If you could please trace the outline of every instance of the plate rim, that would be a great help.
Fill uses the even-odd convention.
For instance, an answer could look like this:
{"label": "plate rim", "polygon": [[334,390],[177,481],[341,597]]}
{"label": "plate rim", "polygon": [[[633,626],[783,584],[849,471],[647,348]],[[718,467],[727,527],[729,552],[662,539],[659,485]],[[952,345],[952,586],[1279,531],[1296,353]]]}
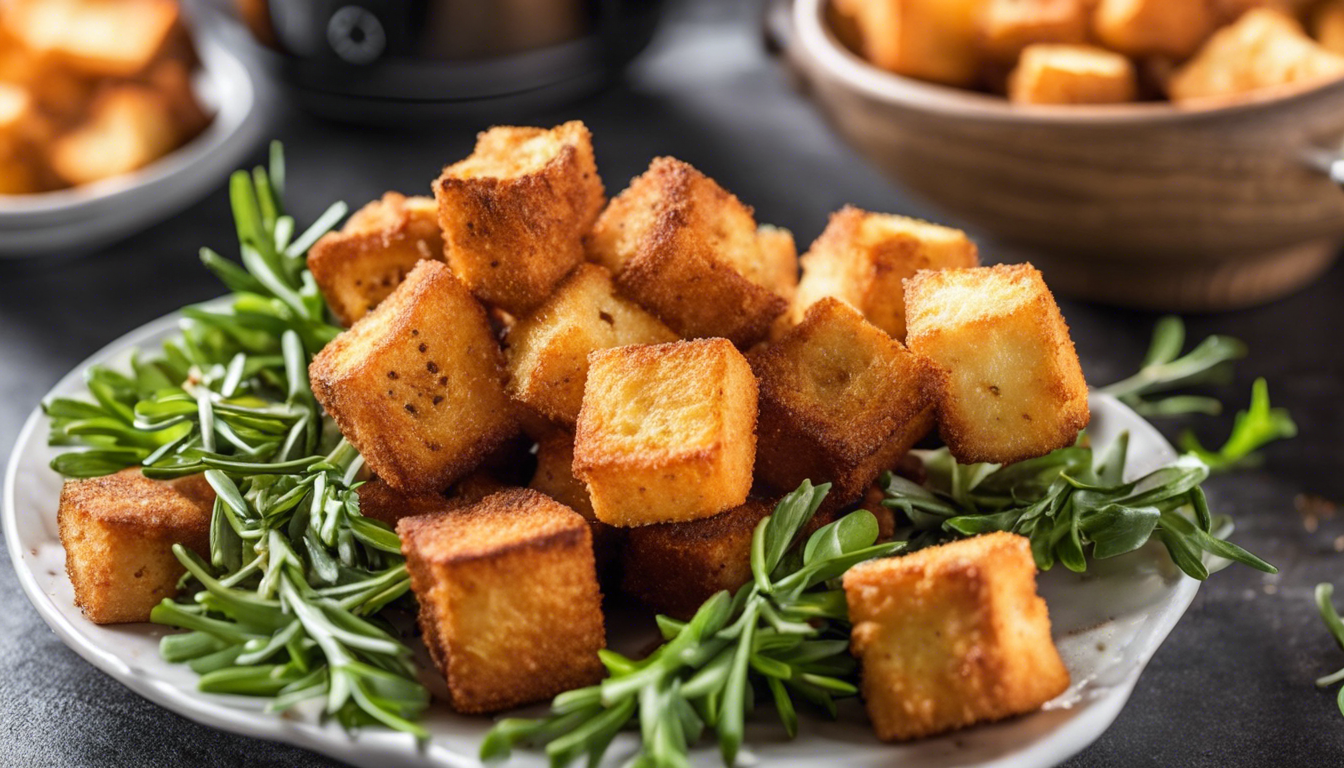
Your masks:
{"label": "plate rim", "polygon": [[[169,683],[140,673],[81,634],[37,582],[34,572],[24,561],[17,528],[17,482],[21,457],[45,419],[41,404],[53,393],[69,386],[89,368],[171,330],[183,319],[180,311],[157,318],[114,339],[75,366],[52,386],[30,413],[19,432],[5,471],[0,513],[10,559],[23,592],[41,618],[66,646],[86,661],[147,700],[196,723],[239,735],[293,745],[339,760],[370,764],[376,759],[404,760],[407,756],[405,742],[415,740],[407,734],[367,730],[348,736],[332,723],[294,721],[280,716],[229,705],[223,699],[177,688]],[[1107,695],[1084,712],[1058,727],[1050,737],[981,764],[978,768],[1020,768],[1024,765],[1052,766],[1060,764],[1092,744],[1106,732],[1128,702],[1137,683],[1156,652],[1187,612],[1202,582],[1182,575],[1167,606],[1176,612],[1173,621],[1147,636],[1138,662]],[[430,741],[416,748],[426,765],[479,766],[480,762]],[[1112,396],[1091,392],[1091,399],[1130,414],[1174,456],[1177,452],[1151,424]],[[225,302],[226,296],[202,303],[207,306]],[[343,738],[329,738],[334,728]]]}

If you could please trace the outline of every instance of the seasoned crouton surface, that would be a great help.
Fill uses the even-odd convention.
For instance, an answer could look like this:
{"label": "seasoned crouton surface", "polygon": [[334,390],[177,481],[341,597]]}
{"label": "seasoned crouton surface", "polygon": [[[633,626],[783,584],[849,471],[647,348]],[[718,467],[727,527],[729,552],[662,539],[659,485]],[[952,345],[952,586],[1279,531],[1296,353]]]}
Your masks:
{"label": "seasoned crouton surface", "polygon": [[586,482],[597,519],[624,527],[703,518],[744,503],[751,485],[756,445],[757,383],[745,358],[725,339],[708,339],[695,341],[594,351],[576,433],[574,474]]}
{"label": "seasoned crouton surface", "polygon": [[796,292],[799,278],[799,265],[794,236],[789,230],[771,225],[760,225],[757,232],[758,246],[761,254],[759,283],[786,300],[791,300]]}
{"label": "seasoned crouton surface", "polygon": [[398,491],[381,480],[375,480],[361,485],[357,490],[359,501],[359,510],[362,516],[381,521],[394,529],[399,520],[405,517],[437,513],[445,510],[450,504],[449,500],[437,493],[408,494]]}
{"label": "seasoned crouton surface", "polygon": [[395,192],[388,192],[379,200],[371,202],[352,215],[340,231],[329,233],[317,241],[309,251],[307,264],[332,311],[343,325],[349,326],[386,298],[420,260],[443,260],[444,242],[438,223],[436,203],[429,197],[407,197]]}
{"label": "seasoned crouton surface", "polygon": [[980,0],[838,0],[835,8],[854,22],[860,37],[860,47],[865,57],[878,67],[900,74],[952,85],[969,85],[974,82],[978,68],[975,46],[975,19]]}
{"label": "seasoned crouton surface", "polygon": [[162,95],[150,89],[135,85],[117,85],[104,91],[90,108],[89,116],[83,123],[60,135],[52,142],[49,160],[52,170],[65,181],[75,185],[89,183],[136,170],[158,159],[177,146],[181,138],[174,126],[171,107]]}
{"label": "seasoned crouton surface", "polygon": [[843,504],[857,499],[882,470],[891,468],[930,428],[936,370],[839,299],[827,297],[810,307],[803,322],[751,359],[760,387],[759,443],[756,467],[757,480],[778,494],[791,491],[805,479],[834,484],[830,497]]}
{"label": "seasoned crouton surface", "polygon": [[422,261],[384,302],[324,348],[309,367],[314,394],[374,473],[398,490],[411,493],[439,491],[466,474],[518,430],[503,383],[502,356],[482,308],[441,262]]}
{"label": "seasoned crouton surface", "polygon": [[1092,46],[1039,44],[1027,47],[1009,80],[1009,99],[1016,103],[1039,104],[1101,104],[1133,101],[1137,94],[1137,77],[1132,62],[1125,56]]}
{"label": "seasoned crouton surface", "polygon": [[434,185],[442,230],[448,246],[447,259],[454,273],[482,300],[515,315],[538,306],[573,268],[583,260],[583,238],[606,201],[595,163],[590,133],[581,122],[573,121],[551,129],[496,127],[479,135],[474,155],[446,168]]}
{"label": "seasoned crouton surface", "polygon": [[597,520],[594,512],[586,484],[573,475],[574,433],[560,429],[553,429],[538,439],[536,457],[538,467],[528,487],[547,495],[577,512],[589,522],[592,528],[595,556],[599,569],[614,562],[623,538],[623,530]]}
{"label": "seasoned crouton surface", "polygon": [[765,261],[751,209],[689,164],[661,156],[602,212],[588,238],[589,257],[612,271],[621,290],[684,337],[724,337],[745,348],[764,337],[773,319],[784,311],[788,303],[773,291],[778,272]]}
{"label": "seasoned crouton surface", "polygon": [[622,555],[623,591],[637,598],[659,613],[685,620],[689,619],[707,599],[722,590],[734,591],[752,579],[750,559],[751,542],[756,525],[773,511],[773,505],[757,499],[749,499],[745,504],[707,518],[686,522],[656,524],[633,529],[628,532]]}
{"label": "seasoned crouton surface", "polygon": [[1052,641],[1046,603],[1036,594],[1035,569],[1028,540],[1010,533],[994,533],[916,552],[908,556],[868,561],[849,570],[842,579],[853,625],[851,650],[861,661],[862,696],[879,739],[890,741],[910,740],[1034,710],[1068,688],[1069,676]]}
{"label": "seasoned crouton surface", "polygon": [[1090,418],[1086,385],[1067,326],[1039,272],[1028,264],[920,273],[906,283],[909,349],[932,360],[939,368],[936,398],[941,435],[958,461],[1007,463],[1037,456],[1073,443]]}
{"label": "seasoned crouton surface", "polygon": [[1092,0],[984,0],[977,17],[978,42],[980,47],[988,56],[1001,62],[1012,63],[1029,46],[1042,43],[1057,44],[1083,44],[1089,41]]}
{"label": "seasoned crouton surface", "polygon": [[578,416],[588,369],[588,354],[595,350],[627,345],[673,342],[679,338],[660,321],[633,303],[616,295],[609,273],[599,265],[585,264],[577,268],[536,311],[517,320],[507,333],[506,340],[510,394],[538,412],[561,424],[573,425]]}
{"label": "seasoned crouton surface", "polygon": [[791,308],[792,323],[800,322],[811,305],[828,296],[837,298],[855,307],[872,323],[898,340],[904,340],[906,331],[903,281],[920,270],[970,267],[978,265],[977,248],[962,231],[900,216],[871,213],[849,205],[832,215],[827,227],[802,258],[803,275]]}
{"label": "seasoned crouton surface", "polygon": [[94,624],[148,622],[151,609],[165,598],[174,597],[178,580],[185,571],[171,551],[176,542],[208,558],[209,550],[209,527],[215,495],[200,475],[166,483],[144,477],[136,467],[107,476],[66,481],[62,489],[57,516],[60,539],[66,551],[66,568],[75,591],[75,601]]}
{"label": "seasoned crouton surface", "polygon": [[1100,0],[1095,12],[1093,24],[1096,35],[1106,47],[1118,52],[1134,56],[1163,55],[1183,59],[1192,54],[1216,27],[1217,19],[1213,5],[1207,0]]}
{"label": "seasoned crouton surface", "polygon": [[174,0],[13,0],[4,7],[4,24],[8,31],[27,48],[89,75],[129,77],[140,73],[151,64],[179,30],[180,9]]}
{"label": "seasoned crouton surface", "polygon": [[413,588],[420,605],[419,622],[430,654],[447,681],[452,707],[463,714],[492,712],[548,698],[566,690],[596,683],[603,670],[597,654],[606,641],[588,523],[580,515],[542,494],[526,489],[510,489],[493,495],[472,506],[436,514],[404,518],[397,524]]}
{"label": "seasoned crouton surface", "polygon": [[1233,97],[1266,88],[1308,85],[1344,76],[1344,57],[1321,46],[1306,35],[1297,21],[1282,12],[1266,8],[1250,10],[1235,23],[1216,32],[1200,50],[1173,75],[1169,84],[1169,97],[1176,102]]}

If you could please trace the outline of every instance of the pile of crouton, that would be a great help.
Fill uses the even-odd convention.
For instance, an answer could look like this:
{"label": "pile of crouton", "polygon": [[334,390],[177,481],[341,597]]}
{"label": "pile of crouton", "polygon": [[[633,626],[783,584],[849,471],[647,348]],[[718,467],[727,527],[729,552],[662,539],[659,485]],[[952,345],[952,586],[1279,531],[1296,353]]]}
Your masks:
{"label": "pile of crouton", "polygon": [[[885,538],[898,526],[874,484],[884,470],[914,473],[906,453],[935,429],[962,461],[1014,462],[1072,444],[1089,419],[1086,388],[1064,319],[1040,275],[1031,265],[980,267],[975,245],[959,230],[849,207],[838,212],[798,265],[791,233],[757,223],[751,208],[684,161],[661,157],[609,202],[599,179],[588,129],[576,121],[550,129],[498,127],[481,134],[473,156],[447,167],[433,185],[434,199],[388,193],[313,246],[308,265],[345,331],[317,355],[309,368],[313,392],[375,476],[359,488],[362,514],[395,527],[402,540],[425,641],[459,713],[496,712],[598,681],[605,638],[602,593],[621,592],[669,616],[688,617],[708,596],[749,582],[751,533],[781,497],[806,480],[833,486],[808,532],[861,504],[875,513]],[[1032,710],[1067,688],[1026,540],[1003,533],[855,568],[846,579],[867,700],[880,737],[906,739]],[[72,505],[62,516],[83,515],[111,541],[124,530],[89,504]],[[86,610],[113,584],[106,580],[76,591]],[[71,564],[97,557],[67,539]]]}
{"label": "pile of crouton", "polygon": [[0,195],[32,194],[90,183],[137,170],[174,150],[203,131],[211,119],[198,100],[191,82],[197,59],[176,0],[6,0],[0,3]]}
{"label": "pile of crouton", "polygon": [[1344,76],[1344,0],[833,0],[833,28],[847,43],[874,65],[902,75],[1006,95],[1012,102],[1026,104],[1108,104],[1158,99],[1204,107],[1309,86]]}

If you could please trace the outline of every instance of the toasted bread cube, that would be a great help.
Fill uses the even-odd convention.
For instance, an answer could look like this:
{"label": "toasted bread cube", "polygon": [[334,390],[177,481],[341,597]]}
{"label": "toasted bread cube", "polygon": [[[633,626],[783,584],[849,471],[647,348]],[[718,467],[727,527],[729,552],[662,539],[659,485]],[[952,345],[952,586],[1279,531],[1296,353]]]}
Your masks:
{"label": "toasted bread cube", "polygon": [[861,664],[861,690],[877,736],[884,741],[905,741],[1029,712],[1064,692],[1071,681],[1053,642],[1047,607],[1036,591],[1036,569],[1026,537],[1000,532],[922,550],[907,556],[869,561],[850,569],[842,578],[853,628],[850,648]]}
{"label": "toasted bread cube", "polygon": [[503,357],[481,306],[441,262],[421,261],[383,303],[326,346],[312,361],[309,371],[314,394],[348,440],[358,449],[371,470],[395,489],[408,493],[440,491],[478,466],[485,457],[517,433],[517,424],[503,384]]}
{"label": "toasted bread cube", "polygon": [[606,643],[589,526],[580,515],[544,495],[528,489],[512,489],[495,494],[470,507],[403,519],[397,524],[413,590],[420,604],[419,623],[431,656],[447,682],[452,707],[463,714],[493,712],[549,698],[567,690],[598,682],[603,672],[597,653]]}
{"label": "toasted bread cube", "polygon": [[587,484],[596,518],[606,523],[626,527],[705,518],[744,503],[750,490],[756,446],[757,384],[747,360],[725,339],[707,339],[658,345],[623,347],[591,353],[589,374],[576,432],[574,474]]}
{"label": "toasted bread cube", "polygon": [[508,331],[506,339],[510,394],[534,410],[561,424],[573,426],[578,416],[588,369],[588,354],[595,350],[637,344],[663,343],[677,340],[677,336],[660,321],[632,302],[617,296],[609,273],[599,265],[585,264],[577,268],[556,290],[550,298],[533,312],[518,319]]}
{"label": "toasted bread cube", "polygon": [[341,230],[326,234],[313,245],[308,254],[307,264],[338,322],[348,327],[385,299],[420,260],[443,260],[444,242],[439,228],[436,203],[429,197],[407,197],[395,192],[386,192],[381,199],[369,203],[352,215]]}
{"label": "toasted bread cube", "polygon": [[1092,2],[1088,0],[986,0],[977,17],[978,39],[981,50],[989,57],[1003,63],[1013,63],[1029,45],[1044,43],[1079,45],[1089,41]]}
{"label": "toasted bread cube", "polygon": [[963,463],[982,462],[1008,463],[1038,456],[1073,443],[1090,418],[1086,383],[1066,323],[1040,273],[1029,264],[919,273],[906,284],[910,350],[930,358],[939,368],[937,399],[939,432],[955,457]]}
{"label": "toasted bread cube", "polygon": [[761,284],[779,296],[790,301],[796,293],[799,276],[799,263],[794,236],[789,230],[771,225],[759,225],[757,232],[758,245],[761,255]]}
{"label": "toasted bread cube", "polygon": [[587,241],[590,259],[607,267],[616,277],[619,288],[685,338],[724,337],[744,349],[765,336],[771,322],[786,309],[787,302],[773,291],[751,209],[690,165],[669,157],[654,158],[649,168],[607,206],[592,229]]}
{"label": "toasted bread cube", "polygon": [[95,75],[130,77],[144,71],[172,39],[179,25],[179,5],[172,0],[17,0],[6,6],[2,20],[12,35],[28,48],[78,70]]}
{"label": "toasted bread cube", "polygon": [[871,213],[848,205],[832,215],[826,228],[802,259],[803,274],[791,310],[792,323],[801,322],[809,306],[830,295],[848,303],[862,313],[868,321],[898,340],[905,339],[905,309],[903,297],[903,281],[921,270],[976,266],[979,262],[976,246],[962,231],[901,216]]}
{"label": "toasted bread cube", "polygon": [[381,480],[375,479],[360,486],[357,490],[360,512],[362,516],[382,522],[394,529],[399,521],[405,517],[438,513],[444,510],[446,502],[452,503],[441,494],[431,493],[402,493]]}
{"label": "toasted bread cube", "polygon": [[183,137],[194,137],[208,125],[211,118],[197,98],[191,79],[191,71],[188,62],[175,58],[164,58],[152,65],[145,77],[146,82],[164,97],[170,108],[178,134]]}
{"label": "toasted bread cube", "polygon": [[861,52],[868,61],[881,68],[903,75],[952,85],[965,86],[973,84],[977,76],[979,62],[976,49],[976,11],[981,0],[836,0],[836,10],[852,20],[858,33]]}
{"label": "toasted bread cube", "polygon": [[1125,56],[1093,46],[1074,45],[1035,44],[1024,49],[1017,68],[1010,75],[1008,93],[1011,102],[1026,104],[1104,104],[1130,102],[1137,98],[1137,76],[1133,63]]}
{"label": "toasted bread cube", "polygon": [[1330,0],[1314,10],[1311,20],[1311,29],[1313,37],[1319,42],[1322,47],[1336,54],[1344,54],[1344,0]]}
{"label": "toasted bread cube", "polygon": [[686,522],[656,524],[629,530],[622,552],[622,590],[659,613],[683,620],[689,619],[707,599],[722,590],[734,591],[752,579],[750,556],[752,538],[757,524],[772,513],[772,505],[760,500],[750,499],[744,504],[707,518]]}
{"label": "toasted bread cube", "polygon": [[57,515],[60,539],[66,551],[66,568],[74,589],[76,603],[94,624],[148,622],[152,608],[177,593],[177,582],[185,571],[171,550],[178,543],[208,558],[209,554],[209,529],[215,494],[199,475],[167,483],[146,478],[136,467],[107,476],[67,481],[62,489]]}
{"label": "toasted bread cube", "polygon": [[907,349],[842,301],[828,297],[811,306],[803,322],[752,358],[752,366],[759,382],[759,439],[755,471],[757,482],[774,493],[788,493],[809,478],[814,484],[833,483],[828,501],[844,504],[858,499],[882,470],[891,468],[931,427],[935,372],[933,366]]}
{"label": "toasted bread cube", "polygon": [[623,541],[623,530],[602,522],[596,518],[586,484],[573,475],[574,439],[573,433],[559,429],[553,429],[538,439],[536,452],[537,468],[529,487],[547,495],[577,512],[587,520],[592,528],[595,556],[599,571],[614,562]]}
{"label": "toasted bread cube", "polygon": [[1216,32],[1198,53],[1176,72],[1169,84],[1169,97],[1177,102],[1238,96],[1262,89],[1312,84],[1344,76],[1344,56],[1330,51],[1310,39],[1294,19],[1280,12],[1267,9],[1253,9],[1235,23]]}
{"label": "toasted bread cube", "polygon": [[538,306],[570,271],[584,259],[583,238],[605,203],[604,190],[596,168],[590,134],[582,122],[572,121],[551,129],[496,127],[478,135],[475,151],[469,158],[447,167],[434,185],[450,267],[479,299],[515,315]]}
{"label": "toasted bread cube", "polygon": [[1216,27],[1218,20],[1210,0],[1100,0],[1093,17],[1093,30],[1104,46],[1117,52],[1133,56],[1161,55],[1184,58],[1193,54]]}
{"label": "toasted bread cube", "polygon": [[88,183],[134,171],[158,159],[176,147],[179,139],[170,107],[159,93],[139,86],[113,86],[97,98],[91,108],[88,120],[74,129],[56,138],[52,145],[49,159],[52,168],[64,181],[75,185]]}

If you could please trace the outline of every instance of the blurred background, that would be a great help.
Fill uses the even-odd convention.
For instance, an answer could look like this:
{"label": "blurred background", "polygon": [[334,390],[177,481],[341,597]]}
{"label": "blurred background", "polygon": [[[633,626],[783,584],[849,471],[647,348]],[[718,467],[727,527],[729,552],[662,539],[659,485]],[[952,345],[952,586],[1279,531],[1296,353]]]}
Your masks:
{"label": "blurred background", "polygon": [[[1229,765],[1324,764],[1344,753],[1344,725],[1331,697],[1311,685],[1337,659],[1310,601],[1310,587],[1344,573],[1344,524],[1331,501],[1344,498],[1344,362],[1336,330],[1344,325],[1344,270],[1335,261],[1344,233],[1344,195],[1332,179],[1344,130],[1344,94],[1313,5],[1263,3],[1301,27],[1236,28],[1246,7],[1208,18],[1195,45],[1177,55],[1170,40],[1112,45],[1047,25],[1042,42],[1089,47],[1101,62],[1039,62],[1026,74],[1026,42],[1005,59],[980,61],[962,82],[870,50],[855,19],[818,0],[498,0],[237,0],[33,0],[0,4],[0,328],[0,459],[5,459],[26,415],[57,379],[98,348],[150,320],[223,291],[196,259],[202,245],[233,256],[227,173],[262,160],[272,137],[287,147],[289,209],[303,225],[340,198],[356,208],[390,190],[425,195],[443,166],[470,154],[476,132],[494,124],[552,125],[579,118],[590,128],[609,195],[663,154],[690,162],[754,208],[758,220],[791,229],[802,252],[841,205],[910,215],[969,229],[986,262],[1032,260],[1056,288],[1090,382],[1116,381],[1137,369],[1159,310],[1185,311],[1191,340],[1216,332],[1242,338],[1252,350],[1233,382],[1211,392],[1230,404],[1223,417],[1157,422],[1170,438],[1188,426],[1217,443],[1258,376],[1268,377],[1275,405],[1287,407],[1302,430],[1296,439],[1272,445],[1261,467],[1210,482],[1211,502],[1238,522],[1237,538],[1283,570],[1275,578],[1237,568],[1213,578],[1153,662],[1114,728],[1068,765]],[[328,765],[324,758],[203,728],[139,699],[65,649],[23,598],[8,567],[0,572],[0,765]],[[1231,92],[1176,99],[1172,76],[1201,57],[1230,63]],[[1253,60],[1246,49],[1201,49],[1229,28],[1253,42],[1268,34],[1296,58],[1289,63]],[[1027,87],[1028,74],[1053,77],[1065,70],[1055,98]],[[1129,90],[1089,86],[1116,71]],[[924,8],[964,8],[962,0],[925,0]]]}

